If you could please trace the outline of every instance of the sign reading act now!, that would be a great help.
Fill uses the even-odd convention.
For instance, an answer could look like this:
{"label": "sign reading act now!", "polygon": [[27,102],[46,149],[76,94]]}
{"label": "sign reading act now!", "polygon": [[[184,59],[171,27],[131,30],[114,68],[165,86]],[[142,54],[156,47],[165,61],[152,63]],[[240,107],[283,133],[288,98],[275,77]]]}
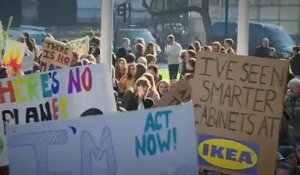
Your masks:
{"label": "sign reading act now!", "polygon": [[199,164],[202,168],[222,172],[228,174],[274,174],[279,129],[279,125],[281,120],[283,107],[283,100],[287,81],[288,65],[287,61],[240,56],[211,53],[200,53],[197,58],[195,77],[191,81],[192,93],[192,97],[195,107],[195,112],[198,129],[198,152]]}

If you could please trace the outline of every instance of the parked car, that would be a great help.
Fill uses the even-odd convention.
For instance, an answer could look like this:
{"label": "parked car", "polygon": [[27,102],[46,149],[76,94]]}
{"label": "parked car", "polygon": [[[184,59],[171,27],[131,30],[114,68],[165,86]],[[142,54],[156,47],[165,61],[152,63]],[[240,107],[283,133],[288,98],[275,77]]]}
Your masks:
{"label": "parked car", "polygon": [[[249,25],[249,55],[254,55],[256,49],[261,43],[262,38],[269,38],[270,42],[270,46],[276,48],[276,52],[279,57],[284,58],[289,58],[291,55],[292,48],[294,44],[291,38],[288,34],[282,27],[274,25],[262,23],[250,22]],[[223,22],[217,22],[212,25],[210,38],[208,40],[209,42],[218,41],[222,42],[226,38],[225,33],[225,23]],[[230,22],[229,24],[228,22],[228,33],[227,37],[233,38],[236,42],[237,34],[237,23]]]}

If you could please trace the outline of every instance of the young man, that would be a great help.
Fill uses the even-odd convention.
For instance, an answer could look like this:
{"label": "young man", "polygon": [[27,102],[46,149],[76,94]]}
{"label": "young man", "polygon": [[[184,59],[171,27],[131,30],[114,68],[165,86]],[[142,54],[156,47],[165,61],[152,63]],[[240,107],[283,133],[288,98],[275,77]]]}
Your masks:
{"label": "young man", "polygon": [[175,41],[175,39],[174,35],[168,35],[167,38],[167,45],[165,51],[167,59],[169,72],[170,80],[176,80],[179,66],[180,58],[180,56],[182,48],[180,44]]}
{"label": "young man", "polygon": [[126,58],[128,54],[132,52],[130,46],[130,39],[125,37],[124,39],[123,37],[123,43],[122,47],[118,49],[117,56],[117,58]]}

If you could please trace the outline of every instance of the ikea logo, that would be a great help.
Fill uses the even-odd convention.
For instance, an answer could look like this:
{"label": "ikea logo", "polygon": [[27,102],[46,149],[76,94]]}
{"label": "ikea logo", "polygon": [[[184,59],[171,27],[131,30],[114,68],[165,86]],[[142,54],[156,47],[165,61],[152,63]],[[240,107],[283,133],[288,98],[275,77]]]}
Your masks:
{"label": "ikea logo", "polygon": [[203,135],[205,136],[200,136],[198,148],[199,160],[199,164],[204,163],[205,166],[209,165],[220,168],[238,171],[248,170],[253,171],[250,169],[256,168],[258,163],[258,145],[252,145],[249,143],[236,141],[228,139],[222,138],[216,138],[218,137]]}

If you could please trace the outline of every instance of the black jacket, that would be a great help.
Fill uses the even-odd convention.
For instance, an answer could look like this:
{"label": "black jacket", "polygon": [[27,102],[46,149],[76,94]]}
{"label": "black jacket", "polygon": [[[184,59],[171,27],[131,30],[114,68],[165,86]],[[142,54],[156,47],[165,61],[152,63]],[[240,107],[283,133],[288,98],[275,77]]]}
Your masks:
{"label": "black jacket", "polygon": [[[130,98],[125,105],[125,109],[128,111],[133,111],[138,109],[138,98],[137,96],[133,96],[131,97]],[[143,104],[145,108],[146,109],[151,108],[154,104],[153,100],[149,98],[144,98],[143,100]]]}
{"label": "black jacket", "polygon": [[119,47],[117,54],[117,58],[126,58],[129,52],[130,53],[132,52],[130,51],[132,50],[121,47],[120,49]]}
{"label": "black jacket", "polygon": [[255,54],[256,57],[262,57],[269,58],[270,56],[270,48],[269,47],[265,47],[261,46],[257,48]]}
{"label": "black jacket", "polygon": [[299,76],[300,74],[300,54],[296,54],[295,56],[290,59],[290,65],[292,72],[295,76]]}

